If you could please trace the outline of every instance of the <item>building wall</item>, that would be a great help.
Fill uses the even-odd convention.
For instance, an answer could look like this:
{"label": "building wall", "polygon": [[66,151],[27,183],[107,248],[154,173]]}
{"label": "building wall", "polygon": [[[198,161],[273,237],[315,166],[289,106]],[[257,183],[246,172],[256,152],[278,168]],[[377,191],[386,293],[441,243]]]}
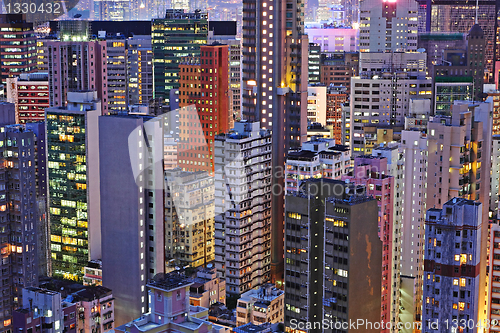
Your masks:
{"label": "building wall", "polygon": [[23,302],[22,288],[38,286],[38,271],[37,222],[38,214],[36,202],[35,167],[35,134],[31,131],[26,131],[18,125],[3,127],[0,133],[0,153],[3,157],[0,166],[0,220],[2,244],[2,297],[0,323],[1,331],[12,329],[12,312]]}
{"label": "building wall", "polygon": [[[87,93],[68,93],[69,102],[66,109],[50,108],[46,110],[46,122],[47,144],[49,191],[49,214],[51,235],[52,269],[53,275],[77,281],[81,281],[83,274],[83,269],[92,256],[101,257],[99,185],[98,179],[99,163],[87,164],[87,161],[99,161],[98,150],[97,117],[101,110],[100,103],[95,100],[96,92]],[[68,163],[73,160],[77,163]],[[86,232],[77,232],[81,229]]]}
{"label": "building wall", "polygon": [[[101,206],[106,208],[101,211],[101,219],[107,223],[101,225],[102,245],[103,285],[111,288],[116,299],[115,306],[116,310],[115,325],[119,326],[147,312],[147,296],[146,283],[158,273],[165,272],[164,252],[163,181],[163,165],[159,163],[150,163],[146,158],[157,161],[159,156],[163,157],[163,136],[158,122],[148,118],[128,116],[104,116],[99,118],[100,150],[107,153],[100,155],[101,171],[100,178]],[[144,170],[138,167],[144,163]]]}
{"label": "building wall", "polygon": [[359,28],[360,52],[409,51],[417,51],[418,18],[417,15],[418,6],[416,1],[412,0],[407,0],[395,2],[383,2],[376,0],[360,0],[360,23]]}
{"label": "building wall", "polygon": [[101,73],[107,73],[107,64],[106,41],[90,41],[80,42],[58,41],[54,40],[47,43],[48,53],[48,64],[50,95],[50,106],[65,106],[67,100],[68,92],[73,91],[97,91],[97,96],[101,101],[101,114],[108,114],[107,75],[101,75]]}
{"label": "building wall", "polygon": [[[221,277],[226,279],[226,290],[228,294],[236,295],[260,285],[270,279],[271,224],[271,198],[270,194],[271,186],[271,138],[269,132],[260,130],[257,123],[236,123],[238,134],[216,137],[214,150],[216,170],[215,177],[215,266]],[[243,127],[251,127],[250,130]]]}
{"label": "building wall", "polygon": [[401,316],[402,322],[414,321],[417,322],[421,320],[422,310],[423,274],[424,240],[424,227],[426,207],[426,201],[428,182],[427,184],[428,154],[427,137],[423,135],[420,131],[403,131],[401,140],[404,163],[404,175],[402,185],[402,200],[401,250],[401,276],[403,276],[402,288],[402,300],[407,296],[411,304],[407,304],[403,305],[404,309]]}
{"label": "building wall", "polygon": [[393,236],[394,228],[394,216],[393,212],[395,205],[394,201],[395,183],[395,178],[386,174],[387,170],[387,158],[382,157],[362,156],[354,159],[354,170],[352,176],[344,176],[341,178],[357,185],[366,185],[366,194],[376,198],[379,209],[379,236],[383,246],[382,257],[381,312],[381,321],[393,323],[392,315],[392,304],[399,304],[399,299],[395,295],[398,289],[393,287],[393,283],[396,284],[393,270],[397,263],[395,259],[394,247],[396,247]]}
{"label": "building wall", "polygon": [[[285,329],[293,328],[292,324],[311,322],[320,322],[324,319],[334,321],[348,321],[348,318],[361,318],[373,322],[380,322],[382,273],[382,243],[378,237],[377,213],[378,209],[376,201],[362,195],[350,201],[346,195],[345,183],[339,181],[311,180],[306,183],[301,194],[290,194],[286,196],[285,219],[286,226],[285,277]],[[381,331],[367,328],[362,331],[370,332]]]}
{"label": "building wall", "polygon": [[166,256],[167,260],[174,259],[176,265],[183,267],[187,265],[194,267],[205,266],[214,259],[214,179],[205,172],[184,172],[179,168],[166,172],[165,177],[166,182],[165,195],[165,234]]}
{"label": "building wall", "polygon": [[[21,73],[30,73],[35,71],[36,67],[36,39],[33,28],[33,23],[29,23],[25,21],[26,17],[24,17],[20,14],[16,15],[10,14],[3,14],[0,18],[0,28],[5,33],[0,36],[0,59],[2,68],[1,73],[2,84],[5,84],[8,77],[18,75]],[[19,56],[19,58],[12,58],[15,56]],[[17,45],[17,47],[12,47],[12,45]]]}
{"label": "building wall", "polygon": [[50,106],[49,101],[49,89],[47,77],[44,75],[43,79],[34,78],[30,79],[30,76],[7,78],[7,100],[16,105],[16,115],[17,123],[21,123],[41,121],[45,120],[44,110]]}
{"label": "building wall", "polygon": [[327,86],[308,86],[308,106],[307,117],[308,123],[313,122],[319,123],[324,126],[326,125],[327,103]]}
{"label": "building wall", "polygon": [[358,50],[358,30],[350,28],[305,28],[305,34],[308,35],[309,42],[319,44],[321,47],[321,52],[354,52]]}
{"label": "building wall", "polygon": [[[433,332],[428,323],[451,321],[455,318],[459,320],[463,319],[472,320],[477,324],[480,317],[479,308],[479,296],[484,290],[480,281],[481,253],[480,247],[482,235],[482,207],[481,203],[459,198],[454,198],[443,205],[443,209],[428,209],[426,216],[426,256],[424,262],[424,303],[422,317],[422,332]],[[474,326],[470,331],[477,332],[478,328]]]}
{"label": "building wall", "polygon": [[230,121],[233,117],[230,108],[229,69],[228,64],[229,48],[225,45],[207,45],[200,47],[200,58],[190,58],[187,63],[181,63],[179,67],[179,105],[181,109],[179,113],[180,121],[179,131],[180,135],[179,142],[178,165],[185,171],[206,171],[213,175],[214,169],[213,155],[209,151],[213,146],[214,137],[218,134],[228,132]]}
{"label": "building wall", "polygon": [[[158,19],[154,19],[152,23],[153,67],[153,82],[154,98],[158,98],[163,102],[168,102],[170,89],[179,89],[179,71],[178,64],[183,56],[198,56],[200,53],[200,44],[206,44],[208,35],[208,15],[205,13],[187,13],[184,15],[183,10],[174,10],[167,11],[166,18]],[[184,32],[179,36],[178,30],[185,31],[189,31],[189,33]],[[177,47],[181,46],[188,49],[178,50]]]}

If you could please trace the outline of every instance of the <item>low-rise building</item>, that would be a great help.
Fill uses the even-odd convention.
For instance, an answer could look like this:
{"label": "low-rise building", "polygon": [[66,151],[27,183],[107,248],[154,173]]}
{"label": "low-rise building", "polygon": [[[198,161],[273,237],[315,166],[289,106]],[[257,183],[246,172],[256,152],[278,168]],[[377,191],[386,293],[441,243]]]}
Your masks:
{"label": "low-rise building", "polygon": [[265,323],[277,323],[284,322],[284,291],[276,288],[271,284],[266,284],[257,289],[253,289],[243,293],[237,304],[237,327],[248,323],[252,323],[258,325]]}
{"label": "low-rise building", "polygon": [[158,332],[210,333],[228,333],[230,329],[219,326],[207,321],[208,315],[208,309],[204,307],[189,305],[190,286],[194,283],[179,274],[174,272],[165,275],[161,274],[148,284],[149,292],[149,306],[150,312],[144,314],[139,318],[116,328],[114,332],[129,332],[134,333],[145,332],[149,333]]}
{"label": "low-rise building", "polygon": [[77,308],[75,303],[61,299],[61,293],[35,287],[23,289],[23,306],[13,312],[13,323],[14,331],[26,333],[31,332],[56,333],[77,333],[77,321],[76,314]]}
{"label": "low-rise building", "polygon": [[112,330],[114,327],[114,299],[111,290],[102,286],[89,286],[71,295],[68,299],[76,302],[78,313],[78,321],[77,325],[79,330],[83,330],[85,332],[106,332]]}
{"label": "low-rise building", "polygon": [[190,304],[196,306],[200,306],[208,308],[212,305],[219,302],[220,303],[225,304],[226,300],[226,284],[225,280],[218,277],[215,268],[204,268],[197,271],[196,278],[193,279],[193,283],[190,288]]}

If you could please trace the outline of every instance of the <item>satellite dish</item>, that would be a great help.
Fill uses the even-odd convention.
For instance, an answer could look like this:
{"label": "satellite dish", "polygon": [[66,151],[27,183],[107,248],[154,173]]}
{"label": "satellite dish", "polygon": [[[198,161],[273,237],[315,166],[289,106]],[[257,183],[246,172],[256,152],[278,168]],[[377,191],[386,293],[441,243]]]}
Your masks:
{"label": "satellite dish", "polygon": [[424,48],[420,48],[416,50],[418,51],[417,52],[421,53],[426,52],[426,49]]}
{"label": "satellite dish", "polygon": [[207,268],[209,268],[209,269],[213,267],[213,265],[211,264],[207,264]]}
{"label": "satellite dish", "polygon": [[82,17],[82,14],[78,13],[79,14],[75,14],[74,17],[74,18],[78,18]]}

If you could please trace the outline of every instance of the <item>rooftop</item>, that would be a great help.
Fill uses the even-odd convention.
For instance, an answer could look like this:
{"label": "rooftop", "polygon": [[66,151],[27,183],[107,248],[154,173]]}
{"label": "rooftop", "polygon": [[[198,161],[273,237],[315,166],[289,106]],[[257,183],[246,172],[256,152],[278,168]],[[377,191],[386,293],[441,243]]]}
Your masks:
{"label": "rooftop", "polygon": [[307,150],[300,150],[298,151],[290,151],[288,154],[288,160],[311,161],[319,154],[315,152]]}
{"label": "rooftop", "polygon": [[256,325],[252,323],[247,323],[247,324],[237,327],[238,331],[240,332],[255,333],[259,332],[266,331],[270,330],[271,326],[271,324],[269,323],[264,323],[260,325]]}
{"label": "rooftop", "polygon": [[101,286],[86,286],[85,288],[73,293],[73,297],[74,301],[90,301],[103,298],[104,297],[113,295],[111,289]]}
{"label": "rooftop", "polygon": [[478,201],[475,201],[457,197],[451,199],[443,205],[446,206],[456,206],[473,205],[478,206],[482,204]]}
{"label": "rooftop", "polygon": [[160,289],[167,291],[178,289],[184,287],[190,286],[193,283],[184,277],[186,276],[180,274],[176,272],[172,272],[167,274],[161,273],[156,275],[153,280],[148,283],[148,287]]}
{"label": "rooftop", "polygon": [[57,295],[58,293],[58,292],[46,289],[34,287],[29,287],[25,289],[27,290],[41,294],[52,295]]}

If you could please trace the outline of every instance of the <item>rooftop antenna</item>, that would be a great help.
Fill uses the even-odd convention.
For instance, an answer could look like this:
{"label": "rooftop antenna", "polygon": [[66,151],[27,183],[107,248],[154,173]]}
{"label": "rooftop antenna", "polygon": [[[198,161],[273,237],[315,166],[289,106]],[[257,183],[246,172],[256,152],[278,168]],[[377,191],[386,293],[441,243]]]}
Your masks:
{"label": "rooftop antenna", "polygon": [[475,24],[478,24],[478,4],[479,0],[476,0],[476,7],[475,20]]}

